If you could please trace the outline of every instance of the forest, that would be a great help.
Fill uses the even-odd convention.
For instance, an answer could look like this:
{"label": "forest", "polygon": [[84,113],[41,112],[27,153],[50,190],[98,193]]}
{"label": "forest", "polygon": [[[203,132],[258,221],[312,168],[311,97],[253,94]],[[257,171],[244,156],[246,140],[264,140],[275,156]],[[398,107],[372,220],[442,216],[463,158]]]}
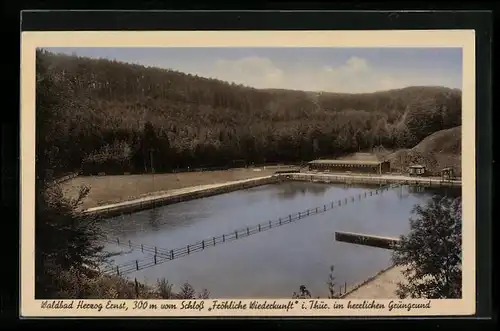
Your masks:
{"label": "forest", "polygon": [[394,150],[413,147],[424,138],[437,131],[461,126],[461,91],[442,87],[420,86],[362,94],[344,94],[321,92],[258,89],[170,70],[143,66],[102,59],[94,59],[52,53],[39,48],[36,59],[37,168],[52,169],[52,177],[79,170],[86,174],[114,174],[174,171],[178,169],[208,167],[232,167],[236,161],[248,164],[296,162],[307,161],[320,157],[335,157],[380,146]]}

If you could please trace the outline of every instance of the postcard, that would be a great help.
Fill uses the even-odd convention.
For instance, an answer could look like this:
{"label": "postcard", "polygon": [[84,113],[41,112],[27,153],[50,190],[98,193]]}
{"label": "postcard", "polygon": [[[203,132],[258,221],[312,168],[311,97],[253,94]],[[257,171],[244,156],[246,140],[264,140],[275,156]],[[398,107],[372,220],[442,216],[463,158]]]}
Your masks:
{"label": "postcard", "polygon": [[21,315],[25,317],[187,316],[194,317],[242,316],[388,316],[473,315],[475,311],[475,35],[473,30],[382,31],[96,31],[22,32],[21,72],[21,179],[22,201],[21,240]]}

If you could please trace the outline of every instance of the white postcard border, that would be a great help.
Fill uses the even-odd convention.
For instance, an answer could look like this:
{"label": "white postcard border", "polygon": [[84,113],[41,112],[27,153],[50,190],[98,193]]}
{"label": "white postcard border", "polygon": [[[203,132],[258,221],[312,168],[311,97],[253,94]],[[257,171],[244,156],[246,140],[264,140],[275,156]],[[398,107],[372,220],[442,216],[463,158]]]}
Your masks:
{"label": "white postcard border", "polygon": [[[475,251],[475,94],[475,30],[392,30],[388,31],[174,31],[97,31],[23,32],[21,43],[21,167],[20,172],[21,184],[21,265],[20,312],[23,317],[66,316],[70,317],[139,316],[288,316],[292,317],[309,316],[393,316],[436,315],[470,315],[475,313],[475,264],[476,260]],[[303,303],[309,304],[309,300],[279,299],[261,299],[229,300],[219,299],[196,300],[203,303],[205,309],[133,309],[135,300],[110,300],[115,304],[125,303],[129,310],[105,309],[41,309],[42,300],[34,300],[34,265],[35,129],[35,50],[40,47],[366,47],[453,47],[462,48],[463,53],[462,88],[462,157],[463,235],[463,299],[430,300],[430,308],[388,310],[389,302],[416,303],[428,304],[429,300],[374,300],[378,303],[386,305],[384,309],[365,308],[355,309],[301,309]],[[253,301],[283,304],[293,303],[294,308],[289,310],[269,309],[209,309],[214,300],[240,302],[248,304]],[[371,303],[372,299],[363,300],[321,300],[331,305],[335,302],[346,306],[348,301],[354,304]],[[149,300],[148,304],[156,304],[158,308],[163,304],[181,304],[180,300]],[[100,303],[105,307],[109,300],[82,300],[86,303]],[[65,304],[73,301],[75,308],[80,300],[64,300]]]}

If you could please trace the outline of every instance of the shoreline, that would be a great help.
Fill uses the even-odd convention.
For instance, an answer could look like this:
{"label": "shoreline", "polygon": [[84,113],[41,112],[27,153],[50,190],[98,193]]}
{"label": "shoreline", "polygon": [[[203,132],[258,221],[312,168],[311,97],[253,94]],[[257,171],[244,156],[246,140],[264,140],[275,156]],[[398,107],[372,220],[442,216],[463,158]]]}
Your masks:
{"label": "shoreline", "polygon": [[104,217],[112,217],[127,213],[131,213],[154,208],[180,202],[222,194],[263,185],[275,183],[279,181],[279,177],[273,176],[266,176],[244,180],[208,185],[196,186],[175,190],[159,195],[154,195],[107,205],[90,208],[82,211],[86,215],[96,215]]}
{"label": "shoreline", "polygon": [[400,299],[396,293],[398,283],[404,281],[404,276],[402,273],[403,268],[401,266],[391,265],[372,276],[352,287],[345,293],[340,296],[340,299]]}

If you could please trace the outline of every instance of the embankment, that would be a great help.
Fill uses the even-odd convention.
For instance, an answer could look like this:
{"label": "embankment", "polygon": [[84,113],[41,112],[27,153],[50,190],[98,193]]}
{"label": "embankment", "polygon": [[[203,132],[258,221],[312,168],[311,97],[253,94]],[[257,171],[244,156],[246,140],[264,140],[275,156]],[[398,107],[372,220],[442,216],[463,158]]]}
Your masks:
{"label": "embankment", "polygon": [[402,272],[404,267],[398,266],[391,266],[382,270],[373,276],[362,282],[348,289],[345,293],[341,295],[341,299],[394,299],[398,298],[397,291],[398,283],[406,281]]}
{"label": "embankment", "polygon": [[167,173],[124,175],[86,176],[79,176],[65,182],[60,185],[65,196],[69,198],[77,198],[80,192],[80,188],[83,186],[90,188],[90,192],[82,203],[82,208],[85,209],[118,203],[125,201],[143,198],[149,196],[155,196],[169,193],[178,190],[209,185],[221,184],[273,175],[276,171],[280,170],[295,169],[291,167],[284,165],[279,167],[249,168],[207,171],[201,172]]}
{"label": "embankment", "polygon": [[281,179],[277,176],[264,176],[266,177],[255,178],[228,183],[192,187],[178,190],[174,190],[168,193],[162,195],[146,197],[98,207],[90,208],[84,211],[85,214],[96,215],[103,217],[111,217],[127,213],[131,213],[179,202],[217,195],[254,187],[278,182]]}

